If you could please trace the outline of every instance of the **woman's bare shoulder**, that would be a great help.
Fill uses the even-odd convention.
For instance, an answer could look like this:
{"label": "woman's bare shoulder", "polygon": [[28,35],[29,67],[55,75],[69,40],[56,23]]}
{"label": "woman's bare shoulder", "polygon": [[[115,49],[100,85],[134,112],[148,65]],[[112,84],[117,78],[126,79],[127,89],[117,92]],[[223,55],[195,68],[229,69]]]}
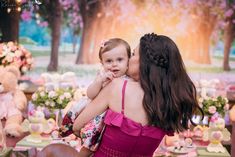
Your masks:
{"label": "woman's bare shoulder", "polygon": [[114,78],[108,85],[112,87],[119,86],[121,84],[123,84],[124,80],[121,78]]}
{"label": "woman's bare shoulder", "polygon": [[[122,88],[124,81],[124,79],[122,78],[116,78],[114,79],[108,84],[103,88],[106,88],[104,89],[108,91],[112,90],[110,91],[116,90],[120,90],[118,89]],[[132,86],[139,86],[139,82],[133,81],[135,80],[129,80],[128,78],[128,84]]]}

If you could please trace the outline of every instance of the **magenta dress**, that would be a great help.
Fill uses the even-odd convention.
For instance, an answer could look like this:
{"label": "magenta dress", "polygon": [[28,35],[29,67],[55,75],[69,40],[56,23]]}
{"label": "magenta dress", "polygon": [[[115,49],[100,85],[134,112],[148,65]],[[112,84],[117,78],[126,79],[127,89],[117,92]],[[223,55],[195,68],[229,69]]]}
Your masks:
{"label": "magenta dress", "polygon": [[125,91],[127,80],[125,80],[122,90],[122,109],[121,113],[115,112],[110,109],[108,109],[105,117],[104,122],[106,126],[100,145],[98,149],[94,154],[94,157],[152,157],[154,152],[160,143],[162,139],[165,135],[172,135],[172,132],[166,132],[160,128],[146,125],[144,126],[140,123],[138,123],[128,118],[124,114],[124,101]]}

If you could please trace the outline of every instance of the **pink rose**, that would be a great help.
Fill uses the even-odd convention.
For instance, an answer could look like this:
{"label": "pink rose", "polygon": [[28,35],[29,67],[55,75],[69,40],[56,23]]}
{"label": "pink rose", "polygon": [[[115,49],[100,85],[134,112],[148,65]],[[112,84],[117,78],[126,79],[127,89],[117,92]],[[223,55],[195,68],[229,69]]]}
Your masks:
{"label": "pink rose", "polygon": [[227,103],[226,105],[225,103],[224,110],[229,110],[229,104]]}
{"label": "pink rose", "polygon": [[214,114],[216,111],[217,110],[215,106],[210,106],[208,109],[209,113]]}

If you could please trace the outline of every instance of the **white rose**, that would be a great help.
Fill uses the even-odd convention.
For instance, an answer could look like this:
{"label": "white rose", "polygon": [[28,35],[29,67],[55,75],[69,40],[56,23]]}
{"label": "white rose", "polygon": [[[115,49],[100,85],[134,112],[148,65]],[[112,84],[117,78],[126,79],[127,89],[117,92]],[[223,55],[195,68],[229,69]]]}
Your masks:
{"label": "white rose", "polygon": [[54,91],[50,91],[48,95],[49,98],[52,98],[56,96],[56,92]]}
{"label": "white rose", "polygon": [[29,69],[25,66],[23,66],[22,69],[23,72],[25,72]]}
{"label": "white rose", "polygon": [[64,94],[65,98],[69,99],[70,97],[71,99],[71,94],[69,92],[65,92]]}
{"label": "white rose", "polygon": [[46,106],[49,106],[50,105],[50,101],[47,100],[45,103]]}
{"label": "white rose", "polygon": [[217,101],[217,98],[212,98],[213,101]]}
{"label": "white rose", "polygon": [[201,103],[199,103],[199,107],[202,108],[203,106],[203,104]]}
{"label": "white rose", "polygon": [[41,91],[40,94],[41,97],[44,97],[45,96],[45,92],[43,91]]}
{"label": "white rose", "polygon": [[59,98],[59,100],[63,101],[65,97],[63,96],[65,95],[61,95]]}
{"label": "white rose", "polygon": [[200,97],[198,101],[200,102],[198,103],[202,103],[204,99],[201,97]]}
{"label": "white rose", "polygon": [[29,64],[32,64],[33,62],[31,58],[29,58],[25,61]]}
{"label": "white rose", "polygon": [[228,103],[228,99],[226,98],[224,98],[226,102],[227,103]]}
{"label": "white rose", "polygon": [[62,104],[62,100],[61,99],[57,99],[57,103],[60,104]]}
{"label": "white rose", "polygon": [[15,56],[20,57],[22,55],[22,51],[18,50],[15,51]]}
{"label": "white rose", "polygon": [[215,106],[211,106],[208,108],[208,112],[212,114],[214,114],[217,110]]}
{"label": "white rose", "polygon": [[51,101],[50,104],[51,107],[54,107],[55,106],[55,102]]}
{"label": "white rose", "polygon": [[228,103],[226,105],[225,103],[224,110],[229,110],[229,106],[230,107]]}
{"label": "white rose", "polygon": [[32,96],[32,100],[36,101],[35,100],[39,97],[38,96],[35,92]]}
{"label": "white rose", "polygon": [[7,62],[12,62],[13,61],[13,57],[11,55],[7,55],[6,58]]}
{"label": "white rose", "polygon": [[40,87],[39,86],[38,91],[44,91],[44,87]]}

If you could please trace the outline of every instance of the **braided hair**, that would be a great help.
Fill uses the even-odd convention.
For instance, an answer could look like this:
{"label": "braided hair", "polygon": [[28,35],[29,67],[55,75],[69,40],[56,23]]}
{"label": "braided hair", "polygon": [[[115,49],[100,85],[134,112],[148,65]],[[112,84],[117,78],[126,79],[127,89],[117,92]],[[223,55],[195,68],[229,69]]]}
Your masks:
{"label": "braided hair", "polygon": [[193,83],[187,74],[179,51],[176,45],[169,37],[152,33],[153,34],[147,34],[141,37],[139,50],[140,54],[140,84],[144,91],[144,95],[143,102],[144,108],[148,116],[149,124],[155,126],[160,127],[167,131],[181,131],[188,128],[188,122],[190,121],[194,124],[191,120],[193,113],[199,108],[196,97],[196,91],[195,87]]}

